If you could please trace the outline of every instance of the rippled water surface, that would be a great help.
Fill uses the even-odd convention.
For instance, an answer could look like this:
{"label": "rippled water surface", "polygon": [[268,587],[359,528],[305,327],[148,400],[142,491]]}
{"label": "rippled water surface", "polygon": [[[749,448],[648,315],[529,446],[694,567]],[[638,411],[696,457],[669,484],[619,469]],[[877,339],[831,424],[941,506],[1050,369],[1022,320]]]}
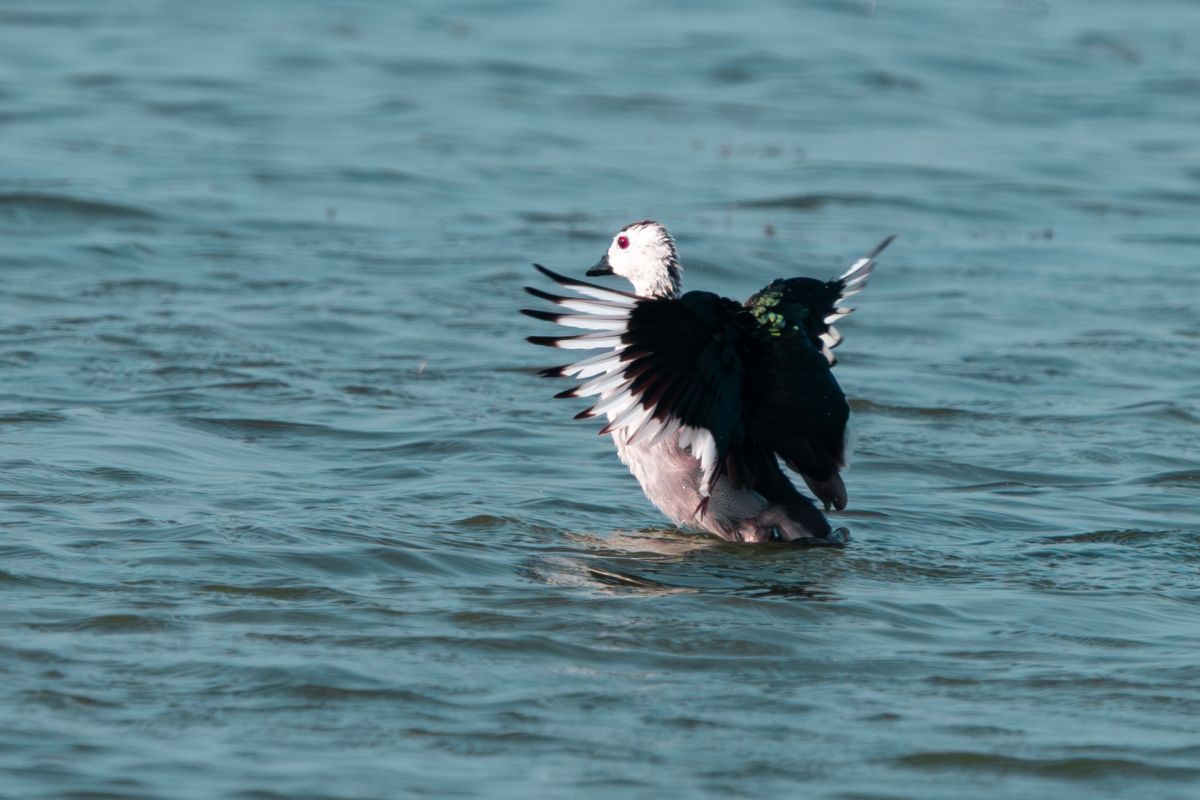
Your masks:
{"label": "rippled water surface", "polygon": [[[724,3],[366,2],[58,2],[0,5],[0,796],[13,798],[772,797],[873,798],[1196,798],[1200,779],[1200,8],[1191,2],[916,2]],[[523,342],[540,324],[518,315],[533,259],[579,275],[622,223],[659,218],[677,235],[689,285],[743,298],[778,275],[833,276],[890,232],[899,234],[844,330],[838,375],[852,402],[858,446],[848,480],[852,545],[843,551],[737,547],[667,528],[611,451],[535,371],[555,357]]]}

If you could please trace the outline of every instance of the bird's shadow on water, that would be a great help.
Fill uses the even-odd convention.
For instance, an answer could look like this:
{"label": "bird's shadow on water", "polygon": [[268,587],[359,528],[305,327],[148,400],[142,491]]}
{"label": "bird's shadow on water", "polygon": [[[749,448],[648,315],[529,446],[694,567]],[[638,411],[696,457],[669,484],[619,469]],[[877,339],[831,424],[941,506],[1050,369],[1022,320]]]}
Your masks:
{"label": "bird's shadow on water", "polygon": [[565,532],[564,537],[581,552],[542,558],[528,572],[537,581],[553,584],[572,585],[604,592],[656,595],[697,594],[818,601],[840,600],[829,584],[829,560],[842,558],[840,548],[799,547],[792,545],[739,545],[667,528],[649,528],[636,531],[614,531],[608,534]]}

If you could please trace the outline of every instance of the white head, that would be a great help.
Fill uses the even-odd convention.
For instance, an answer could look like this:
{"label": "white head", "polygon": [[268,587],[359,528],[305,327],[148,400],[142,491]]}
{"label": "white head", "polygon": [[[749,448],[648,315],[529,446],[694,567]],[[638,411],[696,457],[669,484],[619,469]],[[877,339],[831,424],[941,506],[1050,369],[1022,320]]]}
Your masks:
{"label": "white head", "polygon": [[664,226],[654,221],[646,220],[628,224],[615,235],[604,257],[585,273],[590,276],[616,274],[632,282],[636,294],[647,297],[677,296],[681,290],[682,268],[678,261],[674,241]]}

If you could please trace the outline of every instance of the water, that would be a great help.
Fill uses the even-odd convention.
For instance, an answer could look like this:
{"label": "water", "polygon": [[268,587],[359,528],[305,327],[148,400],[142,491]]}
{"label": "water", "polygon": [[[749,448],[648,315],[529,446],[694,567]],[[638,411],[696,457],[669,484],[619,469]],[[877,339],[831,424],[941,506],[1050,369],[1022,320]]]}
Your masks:
{"label": "water", "polygon": [[[767,797],[874,798],[1193,798],[1200,789],[1200,436],[1200,236],[1200,7],[1188,2],[781,3],[561,4],[538,3],[92,3],[63,1],[0,8],[0,773],[3,798]],[[900,234],[847,323],[838,371],[857,429],[844,551],[741,548],[669,530],[602,440],[533,371],[555,360],[522,338],[545,329],[518,314],[533,259],[578,275],[624,222],[658,217],[677,235],[689,285],[743,298],[778,275],[833,276],[890,232]]]}

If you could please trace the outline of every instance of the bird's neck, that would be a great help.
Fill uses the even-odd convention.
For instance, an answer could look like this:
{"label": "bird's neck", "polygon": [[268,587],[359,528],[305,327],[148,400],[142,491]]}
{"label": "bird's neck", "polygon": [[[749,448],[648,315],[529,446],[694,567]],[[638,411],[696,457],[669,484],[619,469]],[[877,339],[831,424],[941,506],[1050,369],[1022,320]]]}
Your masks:
{"label": "bird's neck", "polygon": [[671,265],[668,269],[634,283],[634,292],[642,297],[659,298],[677,298],[682,292],[682,281],[681,268],[677,265]]}

